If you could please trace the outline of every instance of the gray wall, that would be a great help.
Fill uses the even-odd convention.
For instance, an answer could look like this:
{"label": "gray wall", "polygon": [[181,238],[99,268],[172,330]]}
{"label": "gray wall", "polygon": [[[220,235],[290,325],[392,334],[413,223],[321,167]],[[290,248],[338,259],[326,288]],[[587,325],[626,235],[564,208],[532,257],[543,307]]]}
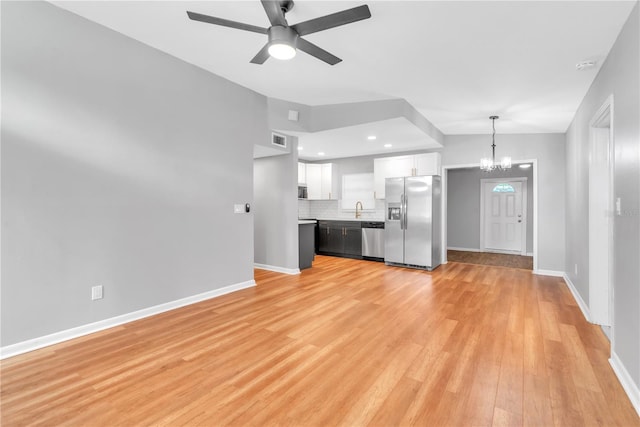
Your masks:
{"label": "gray wall", "polygon": [[[11,344],[253,279],[253,215],[233,213],[233,204],[253,201],[253,145],[269,140],[266,98],[260,95],[45,2],[2,2],[2,135],[2,258],[1,345]],[[104,285],[104,300],[90,301],[90,287]]]}
{"label": "gray wall", "polygon": [[[614,196],[622,199],[622,216],[614,216],[613,344],[612,351],[616,353],[635,383],[636,387],[640,387],[640,202],[640,131],[639,127],[640,111],[639,103],[640,87],[640,33],[640,11],[637,3],[629,18],[582,103],[566,134],[566,173],[568,201],[566,216],[567,231],[565,271],[585,302],[589,302],[588,251],[588,183],[589,121],[609,96],[614,95],[614,143],[615,149]],[[574,264],[578,264],[578,275],[574,275]]]}
{"label": "gray wall", "polygon": [[469,249],[480,249],[480,227],[481,179],[493,178],[527,177],[527,208],[526,217],[527,221],[526,240],[527,253],[532,253],[533,249],[533,168],[521,169],[515,165],[512,169],[502,172],[494,172],[487,174],[476,168],[449,169],[447,179],[447,244],[449,248],[453,247]]}
{"label": "gray wall", "polygon": [[[498,130],[496,137],[496,156],[510,155],[514,163],[524,160],[537,160],[538,174],[538,202],[536,207],[538,216],[538,248],[537,269],[563,272],[565,268],[565,172],[565,134],[499,134],[499,122],[496,126]],[[480,158],[486,155],[491,146],[491,134],[485,135],[459,135],[445,136],[445,143],[442,153],[443,167],[479,164]]]}
{"label": "gray wall", "polygon": [[299,264],[298,253],[298,231],[297,168],[297,138],[291,137],[292,154],[254,159],[254,262],[260,264],[292,270],[298,269]]}

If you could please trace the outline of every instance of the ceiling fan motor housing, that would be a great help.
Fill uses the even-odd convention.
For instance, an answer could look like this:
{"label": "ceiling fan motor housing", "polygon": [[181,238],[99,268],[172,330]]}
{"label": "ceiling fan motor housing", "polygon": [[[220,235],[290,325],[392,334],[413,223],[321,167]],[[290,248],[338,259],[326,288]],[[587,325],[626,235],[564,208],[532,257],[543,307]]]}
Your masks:
{"label": "ceiling fan motor housing", "polygon": [[278,44],[287,44],[295,49],[297,47],[298,33],[290,27],[276,26],[271,26],[268,30],[269,45]]}

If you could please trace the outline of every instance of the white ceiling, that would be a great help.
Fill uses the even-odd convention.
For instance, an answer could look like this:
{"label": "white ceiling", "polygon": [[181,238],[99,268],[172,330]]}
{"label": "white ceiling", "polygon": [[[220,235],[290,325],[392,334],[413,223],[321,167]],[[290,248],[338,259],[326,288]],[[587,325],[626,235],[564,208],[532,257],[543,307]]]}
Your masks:
{"label": "white ceiling", "polygon": [[[332,67],[301,52],[291,61],[268,60],[263,66],[248,63],[267,41],[265,35],[191,21],[186,16],[186,10],[268,27],[268,21],[260,1],[231,1],[106,1],[52,2],[57,5],[267,96],[313,106],[318,105],[400,98],[405,99],[445,134],[489,134],[491,130],[490,114],[502,117],[496,124],[497,133],[528,133],[565,132],[580,103],[636,1],[618,1],[315,1],[298,0],[286,19],[292,24],[363,4],[369,5],[373,18],[304,37],[344,60]],[[375,132],[393,136],[394,149],[415,144],[416,127],[407,121],[397,119],[376,124]],[[372,132],[357,125],[353,128],[323,132],[347,149],[341,156],[350,155],[362,141],[352,141],[357,135]],[[308,135],[301,138],[304,149],[300,154],[320,151],[317,135]],[[599,61],[597,67],[587,71],[576,71],[575,64],[586,59]]]}
{"label": "white ceiling", "polygon": [[[440,148],[441,146],[417,127],[404,117],[397,118],[359,125],[306,134],[298,134],[299,140],[299,157],[306,160],[316,160],[379,154],[383,153],[408,151]],[[375,136],[374,140],[367,139],[371,136]],[[392,147],[384,147],[389,143]],[[325,153],[320,156],[319,152]]]}

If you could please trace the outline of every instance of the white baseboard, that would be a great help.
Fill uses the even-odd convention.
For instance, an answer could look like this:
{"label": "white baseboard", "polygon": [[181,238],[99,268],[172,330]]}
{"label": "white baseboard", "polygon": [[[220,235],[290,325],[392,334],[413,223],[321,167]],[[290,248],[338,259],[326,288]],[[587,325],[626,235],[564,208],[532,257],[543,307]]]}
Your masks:
{"label": "white baseboard", "polygon": [[548,270],[541,269],[537,269],[532,271],[532,273],[537,275],[541,275],[559,277],[564,277],[564,272],[560,271]]}
{"label": "white baseboard", "polygon": [[199,302],[251,287],[256,285],[255,280],[250,280],[188,297],[154,306],[133,312],[51,334],[6,346],[0,348],[0,360],[42,348],[65,341],[83,336],[154,315]]}
{"label": "white baseboard", "polygon": [[292,275],[300,274],[300,270],[298,269],[290,269],[282,267],[268,265],[256,263],[254,263],[254,268],[266,270],[281,273]]}
{"label": "white baseboard", "polygon": [[477,248],[470,248],[452,247],[447,247],[447,250],[465,251],[468,252],[481,252],[481,250]]}
{"label": "white baseboard", "polygon": [[567,285],[583,314],[583,315],[588,322],[592,323],[591,320],[590,311],[588,306],[583,299],[566,273],[562,277]]}
{"label": "white baseboard", "polygon": [[526,256],[528,256],[532,257],[533,256],[533,252],[528,252],[527,251]]}
{"label": "white baseboard", "polygon": [[640,390],[631,377],[619,358],[616,353],[612,350],[609,362],[622,386],[630,400],[638,415],[640,416]]}

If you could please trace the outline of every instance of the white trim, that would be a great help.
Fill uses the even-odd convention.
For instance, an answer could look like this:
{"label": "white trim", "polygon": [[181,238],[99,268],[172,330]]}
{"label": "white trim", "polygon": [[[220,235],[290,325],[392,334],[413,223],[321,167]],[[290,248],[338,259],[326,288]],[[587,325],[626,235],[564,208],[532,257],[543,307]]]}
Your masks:
{"label": "white trim", "polygon": [[[608,148],[607,171],[607,187],[608,197],[605,218],[607,233],[606,241],[602,242],[592,236],[589,240],[589,299],[594,311],[594,323],[613,327],[614,311],[613,295],[614,273],[613,267],[614,263],[614,184],[615,180],[614,167],[615,152],[614,141],[614,101],[613,94],[610,94],[591,119],[589,123],[589,133],[588,190],[590,194],[594,191],[591,187],[594,176],[592,169],[593,165],[594,148],[599,140],[596,129],[607,129],[600,127],[604,124],[608,124],[607,141]],[[588,208],[589,214],[589,232],[591,235],[594,225],[591,220],[599,215],[591,216],[592,211],[601,212],[602,206],[589,198]],[[607,258],[605,276],[606,280],[596,280],[604,263],[598,262],[603,258],[600,250],[604,250]],[[606,299],[604,307],[597,305]],[[596,230],[604,224],[595,224]],[[601,182],[601,178],[594,181]],[[607,246],[603,248],[603,243]],[[612,348],[614,343],[612,339]]]}
{"label": "white trim", "polygon": [[[442,187],[441,220],[442,225],[441,236],[441,245],[442,243],[441,254],[442,264],[446,264],[447,258],[447,202],[448,180],[448,171],[452,169],[458,169],[475,167],[479,168],[479,163],[465,164],[442,165],[442,178],[441,183]],[[538,172],[538,165],[537,159],[524,159],[512,160],[512,164],[529,163],[533,164],[533,255],[533,271],[536,272],[538,264]]]}
{"label": "white trim", "polygon": [[583,315],[587,321],[591,323],[591,317],[589,307],[583,299],[566,273],[564,273],[562,277],[567,285],[579,307],[581,310]]}
{"label": "white trim", "polygon": [[491,249],[487,249],[489,250],[484,250],[480,252],[489,253],[500,254],[511,255],[522,256],[522,253],[518,250],[511,251],[507,250]]}
{"label": "white trim", "polygon": [[612,349],[609,362],[622,386],[630,400],[638,415],[640,416],[640,390],[637,384],[635,384],[632,378],[615,352]]}
{"label": "white trim", "polygon": [[137,320],[189,305],[244,289],[256,286],[254,279],[195,295],[154,306],[84,325],[29,340],[6,346],[0,348],[0,360],[28,352],[100,331]]}
{"label": "white trim", "polygon": [[465,251],[468,252],[482,252],[480,249],[476,248],[468,248],[452,247],[448,247],[447,250]]}
{"label": "white trim", "polygon": [[527,251],[526,256],[528,256],[532,257],[533,256],[533,252],[528,252]]}
{"label": "white trim", "polygon": [[292,275],[296,275],[301,273],[299,269],[292,269],[281,267],[275,266],[256,263],[254,263],[254,268],[271,271],[281,273]]}
{"label": "white trim", "polygon": [[533,167],[533,234],[533,271],[536,271],[538,268],[538,235],[539,231],[538,224],[538,210],[539,206],[538,199],[538,168],[537,159],[532,161]]}
{"label": "white trim", "polygon": [[564,277],[565,272],[559,271],[550,270],[538,269],[534,269],[531,273],[538,275],[550,276],[559,277]]}

